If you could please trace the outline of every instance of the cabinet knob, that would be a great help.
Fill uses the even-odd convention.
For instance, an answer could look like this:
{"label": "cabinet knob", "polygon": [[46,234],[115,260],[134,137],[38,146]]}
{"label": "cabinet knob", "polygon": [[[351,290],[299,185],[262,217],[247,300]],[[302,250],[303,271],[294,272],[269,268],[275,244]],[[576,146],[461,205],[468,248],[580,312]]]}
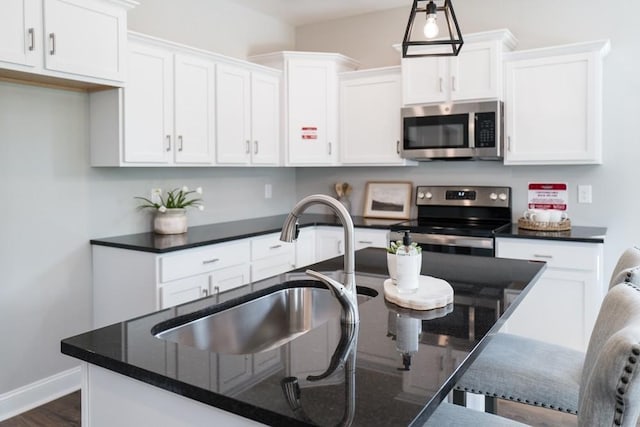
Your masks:
{"label": "cabinet knob", "polygon": [[258,154],[259,148],[258,142],[256,139],[254,142],[254,154]]}
{"label": "cabinet knob", "polygon": [[208,289],[202,289],[202,295],[204,296],[208,296],[209,294],[209,293]]}
{"label": "cabinet knob", "polygon": [[166,135],[165,138],[166,144],[165,151],[169,152],[171,149],[171,135]]}
{"label": "cabinet knob", "polygon": [[396,150],[397,154],[400,154],[400,142],[398,139],[396,142]]}
{"label": "cabinet knob", "polygon": [[250,148],[251,142],[248,140],[246,140],[246,149],[245,154],[250,154]]}

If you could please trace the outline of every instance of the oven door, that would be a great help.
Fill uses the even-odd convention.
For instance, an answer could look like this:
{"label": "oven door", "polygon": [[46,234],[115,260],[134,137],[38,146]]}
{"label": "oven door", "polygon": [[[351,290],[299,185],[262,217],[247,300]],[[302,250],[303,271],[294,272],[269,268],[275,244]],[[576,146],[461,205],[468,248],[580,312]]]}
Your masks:
{"label": "oven door", "polygon": [[483,256],[494,257],[494,241],[492,237],[482,237],[451,235],[429,234],[412,233],[412,239],[421,247],[423,251],[456,254]]}

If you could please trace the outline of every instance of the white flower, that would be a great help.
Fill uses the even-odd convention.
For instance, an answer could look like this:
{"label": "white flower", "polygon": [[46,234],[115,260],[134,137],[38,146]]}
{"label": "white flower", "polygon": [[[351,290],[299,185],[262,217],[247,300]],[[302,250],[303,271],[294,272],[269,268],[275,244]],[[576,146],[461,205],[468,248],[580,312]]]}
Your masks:
{"label": "white flower", "polygon": [[158,210],[159,212],[163,213],[167,211],[167,208],[163,205],[159,207]]}
{"label": "white flower", "polygon": [[204,211],[204,207],[203,205],[199,205],[198,208],[200,211]]}
{"label": "white flower", "polygon": [[190,189],[186,186],[183,186],[182,189],[183,192],[188,192],[189,190]]}
{"label": "white flower", "polygon": [[198,194],[203,194],[203,190],[202,187],[197,187],[195,191]]}

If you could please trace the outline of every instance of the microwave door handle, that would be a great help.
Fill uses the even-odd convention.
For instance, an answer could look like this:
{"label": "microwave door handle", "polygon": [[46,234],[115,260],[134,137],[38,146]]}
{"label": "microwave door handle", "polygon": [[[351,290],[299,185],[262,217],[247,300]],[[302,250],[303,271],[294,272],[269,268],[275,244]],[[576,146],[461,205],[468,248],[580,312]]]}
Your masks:
{"label": "microwave door handle", "polygon": [[468,121],[468,126],[469,136],[468,134],[469,142],[469,148],[475,148],[475,134],[476,116],[474,112],[470,112],[469,114]]}

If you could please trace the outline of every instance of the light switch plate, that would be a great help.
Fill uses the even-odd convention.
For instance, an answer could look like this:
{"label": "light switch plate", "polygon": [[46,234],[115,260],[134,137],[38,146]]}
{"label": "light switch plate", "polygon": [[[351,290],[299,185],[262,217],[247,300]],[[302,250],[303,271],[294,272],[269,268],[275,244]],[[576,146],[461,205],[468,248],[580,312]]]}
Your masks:
{"label": "light switch plate", "polygon": [[583,203],[588,204],[592,203],[592,186],[590,185],[578,185],[578,203]]}
{"label": "light switch plate", "polygon": [[160,188],[152,188],[150,194],[150,199],[152,203],[158,203],[158,205],[161,201],[160,198],[162,194],[162,189]]}

